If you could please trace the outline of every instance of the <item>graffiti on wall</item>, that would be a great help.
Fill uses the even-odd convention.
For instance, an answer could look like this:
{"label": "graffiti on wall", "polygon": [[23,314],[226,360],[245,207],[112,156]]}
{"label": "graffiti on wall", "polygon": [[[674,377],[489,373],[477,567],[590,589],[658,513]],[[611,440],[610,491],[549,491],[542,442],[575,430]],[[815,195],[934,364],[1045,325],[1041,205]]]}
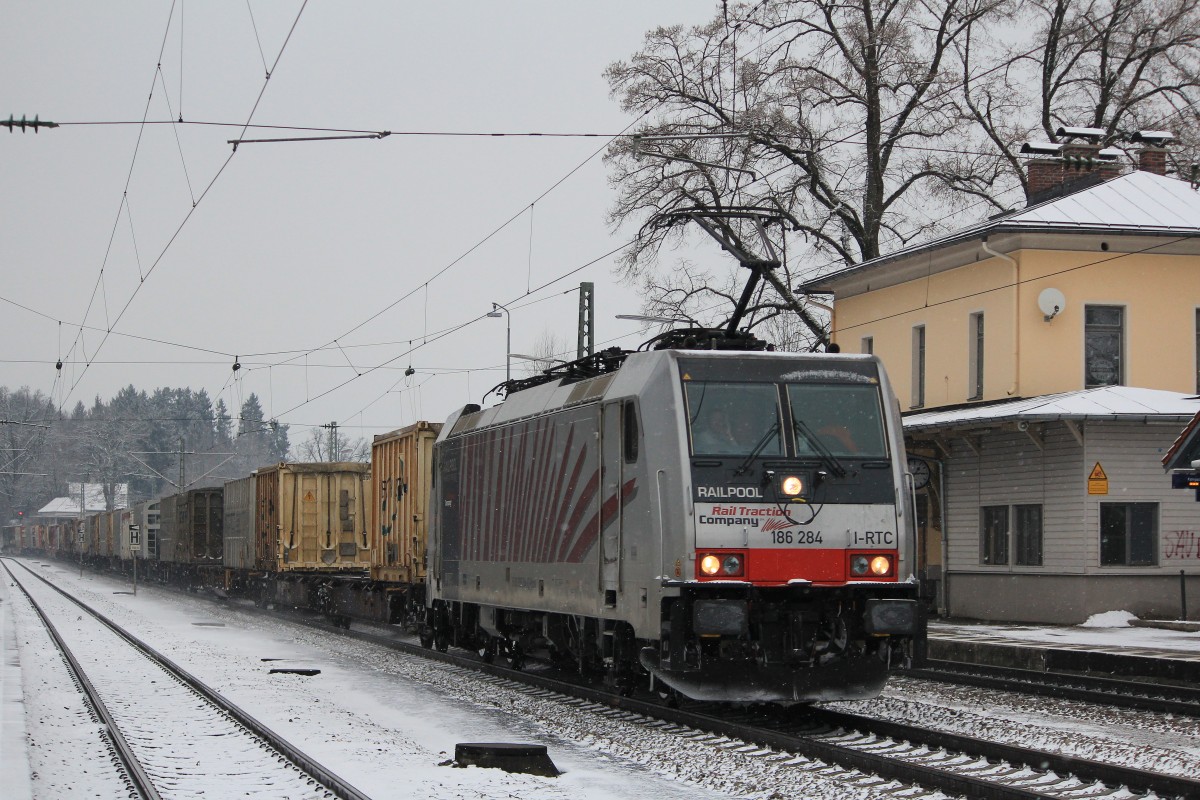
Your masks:
{"label": "graffiti on wall", "polygon": [[1164,560],[1200,560],[1200,533],[1191,530],[1165,531],[1164,544]]}

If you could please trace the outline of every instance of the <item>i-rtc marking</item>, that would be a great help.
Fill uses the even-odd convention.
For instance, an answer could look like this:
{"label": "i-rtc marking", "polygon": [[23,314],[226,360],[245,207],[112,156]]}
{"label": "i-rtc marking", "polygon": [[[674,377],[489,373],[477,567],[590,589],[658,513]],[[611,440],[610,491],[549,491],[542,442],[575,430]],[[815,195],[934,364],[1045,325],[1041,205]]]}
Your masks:
{"label": "i-rtc marking", "polygon": [[895,532],[888,530],[882,531],[865,531],[861,532],[857,531],[852,532],[852,539],[851,546],[857,547],[868,546],[895,546],[896,542]]}

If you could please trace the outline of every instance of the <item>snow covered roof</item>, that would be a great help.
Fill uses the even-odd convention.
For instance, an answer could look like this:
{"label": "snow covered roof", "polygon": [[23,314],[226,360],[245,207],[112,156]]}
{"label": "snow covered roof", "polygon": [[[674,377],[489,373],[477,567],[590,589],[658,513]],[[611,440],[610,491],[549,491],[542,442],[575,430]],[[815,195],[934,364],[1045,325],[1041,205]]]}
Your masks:
{"label": "snow covered roof", "polygon": [[1078,391],[932,411],[904,416],[903,423],[906,433],[942,428],[981,427],[996,423],[1021,421],[1032,422],[1068,420],[1143,421],[1151,418],[1168,420],[1173,419],[1185,420],[1200,412],[1200,398],[1167,391],[1121,386],[1109,386]]}
{"label": "snow covered roof", "polygon": [[1194,456],[1200,457],[1200,416],[1199,411],[1184,429],[1163,458],[1162,462],[1165,469],[1189,469]]}
{"label": "snow covered roof", "polygon": [[1190,183],[1144,171],[1134,171],[1077,192],[968,226],[938,239],[908,247],[812,280],[802,285],[802,290],[829,291],[845,279],[862,275],[909,256],[939,249],[958,242],[983,238],[992,233],[1029,232],[1104,232],[1110,234],[1155,234],[1182,237],[1200,237],[1200,193],[1192,189]]}
{"label": "snow covered roof", "polygon": [[[68,496],[56,498],[38,511],[36,516],[45,517],[71,517],[80,515],[80,483],[68,483]],[[84,491],[86,500],[86,512],[95,512],[107,510],[107,505],[103,485],[88,483]],[[128,484],[117,484],[113,508],[123,508],[127,506]]]}

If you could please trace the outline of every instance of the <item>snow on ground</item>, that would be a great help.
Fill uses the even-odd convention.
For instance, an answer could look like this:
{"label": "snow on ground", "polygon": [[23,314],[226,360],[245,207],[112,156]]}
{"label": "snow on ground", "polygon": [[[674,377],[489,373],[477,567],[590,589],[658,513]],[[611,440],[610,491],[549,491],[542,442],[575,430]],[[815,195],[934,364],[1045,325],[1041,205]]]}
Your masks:
{"label": "snow on ground", "polygon": [[[1005,624],[976,624],[958,621],[930,621],[929,626],[930,637],[936,637],[939,633],[971,635],[1013,639],[1045,646],[1069,644],[1122,648],[1153,648],[1191,653],[1200,652],[1200,632],[1177,631],[1150,627],[1100,627]],[[1108,621],[1125,612],[1107,612],[1099,618]]]}
{"label": "snow on ground", "polygon": [[[1200,762],[1200,720],[1014,693],[900,678],[891,680],[880,699],[831,705],[847,711],[1002,742],[1043,749],[1109,763],[1115,763],[1186,777],[1195,777],[1195,765]],[[1083,645],[1096,647],[1161,649],[1190,655],[1200,652],[1200,633],[1126,626],[1132,615],[1118,611],[1095,616],[1082,626],[996,625],[961,622],[930,621],[931,638],[940,634],[1015,640],[1037,646]]]}
{"label": "snow on ground", "polygon": [[[780,798],[869,798],[870,790],[761,757],[692,741],[625,720],[599,717],[587,711],[494,684],[468,672],[223,605],[143,586],[136,596],[112,593],[130,588],[111,578],[79,573],[49,562],[23,561],[141,637],[369,795],[376,797],[418,796],[449,800],[472,798],[531,798],[535,800],[600,800],[633,797],[645,800],[717,797]],[[459,769],[437,766],[453,757],[455,742],[531,742],[544,744],[563,775],[556,779],[510,774],[497,770]],[[21,645],[27,703],[40,664],[51,656]],[[314,677],[268,673],[271,666],[311,666],[323,671]],[[38,738],[42,722],[30,716],[31,738]]]}
{"label": "snow on ground", "polygon": [[1126,611],[1111,611],[1092,615],[1085,622],[1081,623],[1079,627],[1086,628],[1117,628],[1130,627],[1130,622],[1138,618],[1131,613]]}
{"label": "snow on ground", "polygon": [[1195,777],[1196,764],[1200,762],[1200,719],[1116,708],[994,690],[895,677],[879,699],[830,705],[834,708],[888,720],[977,737],[986,740],[1046,750],[1107,763],[1119,764],[1184,777]]}

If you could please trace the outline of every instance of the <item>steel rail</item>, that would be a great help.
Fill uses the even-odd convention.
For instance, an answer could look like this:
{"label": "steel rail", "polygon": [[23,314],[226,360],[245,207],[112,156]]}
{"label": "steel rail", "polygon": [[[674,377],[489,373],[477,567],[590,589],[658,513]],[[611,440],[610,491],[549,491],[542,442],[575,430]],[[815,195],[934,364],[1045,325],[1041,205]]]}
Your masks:
{"label": "steel rail", "polygon": [[[682,708],[671,708],[661,703],[624,696],[590,686],[584,686],[561,679],[484,663],[474,657],[424,648],[417,644],[363,631],[349,631],[320,622],[305,619],[304,624],[336,634],[381,645],[400,652],[487,674],[497,678],[686,727],[711,732],[766,747],[858,770],[864,773],[957,795],[994,800],[1043,800],[1053,796],[1030,789],[1010,786],[897,759],[779,730],[772,730],[753,723],[738,723],[729,719]],[[919,741],[920,728],[908,729],[910,740]]]}
{"label": "steel rail", "polygon": [[107,617],[71,595],[22,563],[21,567],[51,588],[73,602],[160,666],[172,674],[211,703],[221,709],[288,759],[299,769],[342,800],[372,800],[368,796],[312,758],[244,710],[211,688],[167,657],[125,630]]}
{"label": "steel rail", "polygon": [[73,678],[79,686],[86,701],[103,724],[105,735],[120,760],[133,787],[146,800],[162,800],[152,781],[120,730],[103,700],[69,647],[41,606],[12,571],[7,563],[8,559],[0,560],[12,583],[20,590],[36,613],[62,655]]}
{"label": "steel rail", "polygon": [[914,741],[913,732],[918,731],[915,741],[951,751],[962,752],[996,761],[1027,765],[1031,768],[1074,776],[1116,787],[1124,786],[1134,793],[1146,793],[1152,790],[1160,797],[1169,796],[1189,798],[1200,797],[1200,781],[1144,771],[1140,769],[1109,764],[1093,760],[1012,745],[997,743],[966,736],[907,725],[864,716],[822,709],[811,709],[812,721],[824,723],[833,727],[856,730],[892,739]]}
{"label": "steel rail", "polygon": [[948,772],[944,770],[815,739],[795,728],[816,723],[865,733],[998,762],[1022,765],[1037,773],[1054,773],[1102,783],[1114,789],[1124,786],[1134,793],[1153,792],[1160,797],[1200,798],[1200,781],[1145,771],[1052,752],[986,741],[973,737],[812,707],[799,717],[771,712],[744,715],[743,721],[733,720],[725,710],[716,714],[692,709],[674,709],[657,702],[635,699],[556,678],[484,663],[470,656],[427,649],[416,644],[362,631],[349,631],[309,619],[298,618],[310,626],[404,652],[606,706],[857,769],[864,772],[974,798],[1005,800],[1012,798],[1049,798],[1061,795]]}
{"label": "steel rail", "polygon": [[348,630],[299,612],[235,606],[239,610],[287,620],[315,629],[481,673],[500,679],[611,708],[855,769],[862,772],[959,795],[992,800],[1026,800],[1058,797],[1071,791],[1045,792],[1030,786],[1013,786],[891,757],[816,738],[821,732],[796,730],[807,724],[810,729],[819,726],[822,719],[828,727],[864,732],[889,739],[925,745],[932,749],[1024,765],[1032,772],[1064,774],[1092,780],[1114,788],[1123,786],[1151,791],[1161,797],[1200,797],[1200,781],[1182,778],[1011,745],[988,742],[973,737],[820,709],[809,709],[805,716],[730,714],[727,708],[719,711],[722,716],[687,708],[670,708],[663,703],[622,696],[594,686],[585,686],[560,678],[488,664],[471,655],[439,651],[386,635],[360,630]]}
{"label": "steel rail", "polygon": [[979,664],[929,660],[920,668],[903,670],[899,674],[915,679],[1018,692],[1124,708],[1195,717],[1200,717],[1200,689],[1054,671],[1039,671]]}

